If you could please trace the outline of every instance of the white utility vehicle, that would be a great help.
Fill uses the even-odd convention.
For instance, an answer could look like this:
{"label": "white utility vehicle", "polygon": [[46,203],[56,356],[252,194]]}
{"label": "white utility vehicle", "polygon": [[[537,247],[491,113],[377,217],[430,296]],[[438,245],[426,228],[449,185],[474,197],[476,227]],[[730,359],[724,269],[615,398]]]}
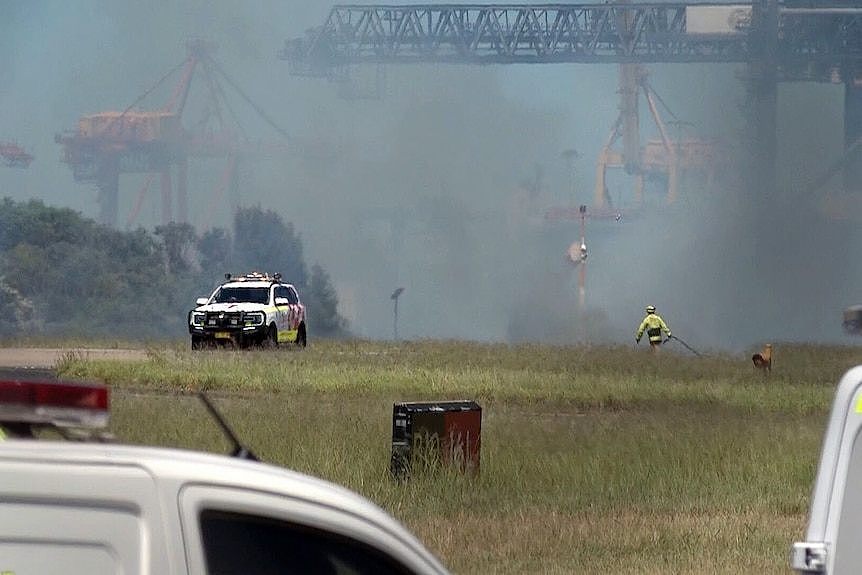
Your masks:
{"label": "white utility vehicle", "polygon": [[[0,421],[5,437],[0,443],[0,573],[7,575],[63,574],[68,575],[149,575],[392,574],[441,575],[447,572],[434,556],[398,522],[368,501],[346,489],[309,476],[262,463],[241,446],[205,395],[200,396],[235,446],[234,457],[170,449],[119,445],[98,437],[108,421],[109,390],[104,386],[21,378],[0,380]],[[33,438],[33,428],[48,426],[82,442],[48,441]]]}
{"label": "white utility vehicle", "polygon": [[283,282],[280,274],[268,275],[255,272],[243,276],[235,277],[225,273],[225,282],[218,286],[210,296],[197,299],[195,308],[188,313],[188,323],[192,349],[222,345],[233,347],[246,347],[250,345],[276,346],[281,343],[294,343],[301,347],[307,346],[306,319],[306,307],[300,300],[296,287],[289,283]]}
{"label": "white utility vehicle", "polygon": [[862,365],[847,372],[841,380],[836,392],[823,444],[811,502],[805,540],[794,544],[791,551],[791,566],[799,573],[818,573],[834,575],[862,573],[862,500]]}

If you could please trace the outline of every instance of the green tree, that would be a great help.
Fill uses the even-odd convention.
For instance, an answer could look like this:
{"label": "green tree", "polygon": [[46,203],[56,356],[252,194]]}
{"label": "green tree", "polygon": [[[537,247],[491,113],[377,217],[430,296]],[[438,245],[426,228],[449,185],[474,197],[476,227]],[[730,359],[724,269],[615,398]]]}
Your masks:
{"label": "green tree", "polygon": [[33,308],[32,303],[21,295],[18,291],[7,284],[4,278],[0,277],[0,334],[5,336],[12,335],[26,331],[30,332],[31,325],[33,317]]}
{"label": "green tree", "polygon": [[231,238],[227,230],[220,228],[213,228],[202,233],[198,243],[198,251],[200,255],[200,264],[203,277],[218,277],[223,273],[230,271],[231,267],[231,253],[232,247]]}
{"label": "green tree", "polygon": [[255,270],[282,273],[285,280],[295,284],[309,304],[312,323],[308,329],[321,335],[339,335],[346,324],[337,314],[337,296],[325,271],[316,265],[311,278],[307,277],[301,237],[274,212],[249,207],[236,214],[234,242],[226,230],[217,228],[198,235],[189,224],[168,224],[150,233],[141,228],[127,233],[100,225],[72,210],[49,207],[38,201],[19,203],[7,198],[0,201],[0,334],[8,335],[41,329],[54,335],[123,337],[132,339],[174,337],[186,334],[186,315],[196,296],[209,292],[216,278],[226,271],[241,273]]}
{"label": "green tree", "polygon": [[285,280],[303,288],[307,281],[307,273],[303,255],[303,248],[300,236],[295,232],[292,224],[284,222],[280,215],[270,210],[264,211],[259,206],[238,209],[234,218],[234,226],[232,258],[233,265],[240,267],[239,273],[254,271],[274,273],[279,271]]}
{"label": "green tree", "polygon": [[304,302],[308,306],[310,321],[308,328],[310,333],[326,337],[346,336],[346,320],[338,314],[338,298],[329,276],[321,266],[315,264],[309,277],[303,255],[303,245],[301,239],[291,223],[283,221],[280,215],[270,210],[265,211],[258,207],[239,209],[235,215],[232,256],[233,263],[243,273],[250,271],[281,272],[284,280],[296,285]]}
{"label": "green tree", "polygon": [[318,335],[329,337],[345,336],[347,322],[338,312],[338,299],[336,291],[332,285],[329,275],[320,265],[316,264],[312,267],[309,283],[304,296],[306,304],[311,311],[314,319],[314,323],[309,325],[309,332]]}
{"label": "green tree", "polygon": [[9,198],[4,198],[0,204],[0,250],[4,251],[22,243],[43,247],[60,242],[78,243],[83,241],[92,234],[97,225],[91,220],[86,220],[73,210],[48,207],[38,200],[31,200],[25,203],[17,203]]}
{"label": "green tree", "polygon": [[164,251],[154,237],[143,230],[123,232],[102,226],[70,210],[46,207],[40,202],[17,203],[5,199],[0,204],[0,221],[3,225],[0,240],[7,286],[17,292],[24,301],[32,302],[33,325],[41,325],[51,334],[149,337],[163,335],[184,326],[184,313],[171,304],[169,284],[164,268]]}
{"label": "green tree", "polygon": [[198,237],[192,224],[171,222],[165,225],[157,226],[154,231],[155,235],[162,239],[162,247],[165,253],[168,273],[175,275],[186,275],[197,266],[197,258],[196,254],[198,242]]}

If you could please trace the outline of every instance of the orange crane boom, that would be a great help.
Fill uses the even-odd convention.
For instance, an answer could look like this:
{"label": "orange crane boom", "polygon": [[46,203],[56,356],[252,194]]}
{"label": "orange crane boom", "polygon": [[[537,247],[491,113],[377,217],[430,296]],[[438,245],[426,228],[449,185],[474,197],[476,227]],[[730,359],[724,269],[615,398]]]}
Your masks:
{"label": "orange crane boom", "polygon": [[[176,219],[181,222],[188,222],[187,174],[189,157],[225,159],[232,166],[236,156],[254,150],[240,135],[245,133],[226,98],[222,81],[244,100],[262,119],[282,136],[287,135],[240,87],[211,56],[212,45],[201,40],[187,42],[187,57],[167,73],[121,112],[111,111],[82,116],[76,129],[57,135],[54,140],[65,148],[63,159],[72,169],[75,181],[95,184],[97,188],[101,223],[111,226],[117,226],[120,173],[160,174],[162,225],[174,221],[176,204]],[[209,100],[201,116],[187,127],[183,125],[183,117],[197,70],[203,77]],[[180,78],[166,104],[158,110],[139,110],[137,106],[181,69]],[[140,189],[127,224],[131,226],[140,210],[153,178],[149,177]],[[228,123],[222,113],[223,109],[227,111],[233,123]],[[174,199],[173,172],[176,176],[177,195]]]}

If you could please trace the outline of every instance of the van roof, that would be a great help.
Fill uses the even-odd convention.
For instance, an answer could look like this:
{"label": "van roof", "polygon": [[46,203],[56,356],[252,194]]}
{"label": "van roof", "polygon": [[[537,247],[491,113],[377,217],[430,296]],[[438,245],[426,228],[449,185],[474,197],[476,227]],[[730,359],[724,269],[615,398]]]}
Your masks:
{"label": "van roof", "polygon": [[157,481],[195,483],[223,487],[240,487],[320,504],[366,519],[397,538],[441,571],[446,571],[434,556],[405,528],[376,505],[363,497],[345,488],[318,478],[269,464],[214,454],[179,449],[137,446],[108,443],[76,443],[36,440],[0,440],[0,466],[14,462],[126,467],[136,467],[145,471]]}
{"label": "van roof", "polygon": [[11,439],[0,443],[0,461],[46,461],[72,465],[79,464],[127,466],[132,465],[148,470],[153,477],[197,481],[227,486],[239,485],[294,495],[298,493],[325,496],[328,502],[339,507],[382,513],[376,506],[345,488],[314,477],[273,465],[216,454],[180,449],[93,442],[74,443],[70,442],[20,439]]}

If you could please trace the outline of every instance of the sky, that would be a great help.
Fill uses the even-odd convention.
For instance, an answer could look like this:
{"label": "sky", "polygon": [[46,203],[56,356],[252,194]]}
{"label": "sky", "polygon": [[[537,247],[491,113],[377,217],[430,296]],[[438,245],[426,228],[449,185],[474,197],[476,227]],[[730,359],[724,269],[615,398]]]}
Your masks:
{"label": "sky", "polygon": [[[711,178],[693,176],[683,182],[679,200],[666,207],[660,184],[647,184],[645,212],[615,221],[588,220],[585,308],[578,307],[578,273],[564,262],[564,252],[579,236],[578,221],[547,222],[543,216],[548,207],[592,205],[597,157],[618,114],[618,68],[611,65],[387,66],[383,91],[376,99],[345,99],[333,82],[292,76],[276,54],[286,40],[324,22],[330,5],[306,0],[240,3],[224,0],[167,2],[8,0],[0,6],[0,140],[15,140],[37,157],[28,170],[0,169],[0,195],[22,200],[33,198],[98,217],[95,187],[74,182],[54,137],[86,114],[126,108],[185,58],[185,41],[199,37],[217,44],[214,56],[248,96],[290,135],[287,142],[234,93],[229,98],[248,136],[262,152],[239,167],[239,203],[275,210],[300,231],[309,263],[319,263],[330,273],[353,333],[365,338],[393,337],[393,289],[405,287],[399,303],[398,332],[403,339],[471,339],[485,341],[611,342],[631,344],[645,305],[654,304],[676,334],[696,348],[738,352],[769,341],[855,342],[841,332],[841,309],[862,300],[859,262],[851,254],[860,241],[855,198],[837,182],[814,194],[806,184],[842,154],[843,88],[832,84],[781,84],[778,114],[778,198],[767,201],[739,177],[742,167],[730,163]],[[732,151],[744,150],[752,121],[740,65],[651,65],[649,81],[678,119],[689,122],[682,135],[719,139]],[[208,159],[190,164],[190,219],[199,231],[230,224],[231,202],[219,185],[224,163]],[[144,195],[139,212],[131,217],[146,176],[123,175],[120,186],[120,227],[152,227],[160,223],[157,184]],[[615,173],[609,180],[610,196],[623,208],[633,203],[633,180]],[[141,109],[160,109],[168,100],[176,75],[138,104]],[[361,92],[374,86],[375,68],[360,68],[352,72]],[[644,140],[658,135],[641,100],[641,130]],[[190,95],[189,114],[198,111],[205,91],[196,83]],[[573,148],[580,156],[570,165],[562,153]],[[225,272],[213,269],[214,283]]]}

